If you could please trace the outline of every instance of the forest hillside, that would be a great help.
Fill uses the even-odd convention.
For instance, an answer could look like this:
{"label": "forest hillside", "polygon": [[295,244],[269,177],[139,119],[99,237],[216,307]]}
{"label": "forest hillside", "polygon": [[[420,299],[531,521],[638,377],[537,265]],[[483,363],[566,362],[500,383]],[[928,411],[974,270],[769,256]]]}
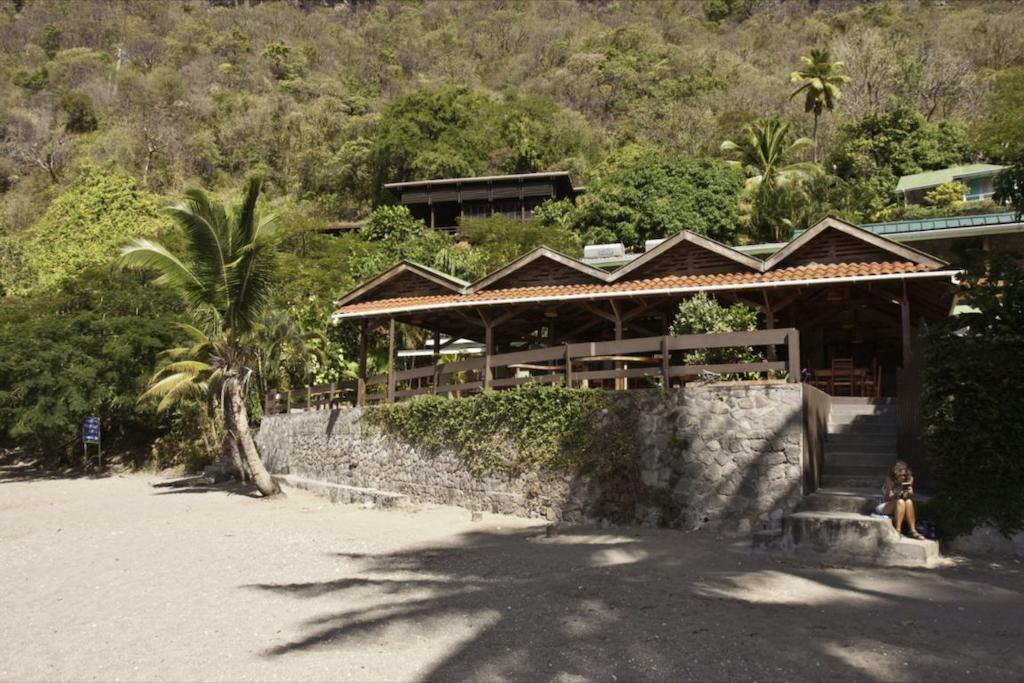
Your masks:
{"label": "forest hillside", "polygon": [[[185,314],[185,303],[139,274],[114,268],[119,248],[134,237],[181,240],[163,209],[190,187],[201,187],[220,200],[235,202],[253,175],[265,179],[260,206],[277,213],[282,229],[269,317],[256,327],[251,348],[262,364],[252,393],[352,376],[353,331],[328,324],[332,300],[358,280],[405,257],[471,279],[542,243],[576,255],[585,243],[619,240],[631,246],[686,228],[729,243],[784,239],[829,213],[857,222],[965,211],[952,191],[934,196],[926,207],[903,208],[893,190],[900,175],[977,161],[1014,163],[1024,153],[1024,5],[1011,1],[593,0],[330,0],[258,1],[0,0],[0,436],[2,440],[55,449],[74,437],[81,416],[100,410],[120,431],[181,444],[187,431],[205,453],[187,405],[155,418],[151,406],[137,403],[162,351],[181,337],[172,324]],[[527,223],[502,219],[468,222],[457,235],[427,234],[381,187],[389,181],[564,169],[589,190],[577,205],[547,204]],[[365,227],[338,235],[335,229],[356,222]],[[982,202],[969,210],[998,210]]]}

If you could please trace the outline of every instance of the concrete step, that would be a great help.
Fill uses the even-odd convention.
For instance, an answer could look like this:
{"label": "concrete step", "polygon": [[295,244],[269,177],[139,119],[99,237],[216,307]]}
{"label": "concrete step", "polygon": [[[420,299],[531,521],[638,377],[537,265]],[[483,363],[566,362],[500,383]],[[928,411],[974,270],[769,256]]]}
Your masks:
{"label": "concrete step", "polygon": [[835,396],[831,398],[830,402],[833,407],[864,406],[864,405],[877,406],[893,406],[897,404],[896,399],[889,397],[874,398],[862,397]]}
{"label": "concrete step", "polygon": [[867,450],[894,449],[898,446],[898,437],[896,432],[875,431],[863,432],[852,431],[848,432],[826,434],[826,447],[846,448]]}
{"label": "concrete step", "polygon": [[827,449],[823,457],[826,470],[831,466],[871,466],[877,468],[883,473],[898,459],[895,453],[883,453],[834,452]]}
{"label": "concrete step", "polygon": [[895,418],[868,416],[862,416],[850,421],[837,421],[833,416],[827,424],[827,435],[844,434],[855,434],[869,436],[892,436],[898,434],[899,425]]}
{"label": "concrete step", "polygon": [[876,490],[880,491],[884,475],[873,474],[872,476],[835,474],[823,471],[821,476],[820,483],[821,487],[826,488],[837,488],[841,489],[850,488],[856,488]]}
{"label": "concrete step", "polygon": [[898,425],[897,415],[895,413],[887,414],[872,414],[848,413],[832,411],[829,416],[829,423],[835,425],[850,425],[866,427],[879,427],[893,425]]}
{"label": "concrete step", "polygon": [[406,506],[411,502],[405,494],[351,486],[309,479],[291,475],[280,475],[274,474],[272,478],[280,484],[308,491],[327,498],[334,503],[371,504],[375,507],[384,508],[401,508]]}
{"label": "concrete step", "polygon": [[823,476],[839,476],[863,478],[875,477],[880,487],[889,467],[895,459],[885,461],[881,466],[872,463],[840,464],[826,461],[821,472]]}
{"label": "concrete step", "polygon": [[775,551],[827,561],[856,562],[883,566],[924,567],[935,566],[940,560],[938,543],[934,541],[918,541],[903,537],[897,533],[888,519],[851,512],[817,511],[800,511],[783,517],[781,533],[775,535],[761,534],[754,537],[754,549]]}
{"label": "concrete step", "polygon": [[864,490],[854,492],[839,490],[820,489],[817,491],[804,497],[797,506],[797,511],[828,512],[849,512],[867,514],[871,512],[877,504],[878,496]]}
{"label": "concrete step", "polygon": [[896,415],[896,407],[893,405],[833,405],[829,411],[829,415],[841,415],[845,417],[855,417],[859,416],[868,417],[876,417],[881,418]]}

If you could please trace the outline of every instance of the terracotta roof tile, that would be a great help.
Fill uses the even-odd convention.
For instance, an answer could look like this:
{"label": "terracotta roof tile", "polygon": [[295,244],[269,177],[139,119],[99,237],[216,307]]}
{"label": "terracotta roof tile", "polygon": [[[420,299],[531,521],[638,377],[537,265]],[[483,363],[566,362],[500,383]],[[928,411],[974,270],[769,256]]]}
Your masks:
{"label": "terracotta roof tile", "polygon": [[350,315],[372,311],[399,311],[404,309],[426,307],[441,308],[451,304],[485,303],[516,299],[546,299],[583,295],[598,295],[607,293],[703,287],[725,288],[752,284],[866,276],[888,275],[932,271],[932,267],[907,261],[881,262],[814,264],[777,269],[766,272],[747,272],[669,276],[609,283],[598,283],[559,285],[546,285],[479,291],[473,293],[436,295],[365,301],[341,307],[335,313],[339,315]]}

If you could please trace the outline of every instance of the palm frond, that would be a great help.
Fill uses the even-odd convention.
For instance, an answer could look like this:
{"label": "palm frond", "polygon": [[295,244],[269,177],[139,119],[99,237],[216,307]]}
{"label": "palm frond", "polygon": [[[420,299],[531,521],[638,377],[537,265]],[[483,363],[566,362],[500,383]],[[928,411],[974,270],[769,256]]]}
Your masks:
{"label": "palm frond", "polygon": [[235,238],[237,242],[236,248],[243,248],[250,244],[256,239],[260,225],[257,216],[257,204],[263,181],[258,175],[248,178],[246,192],[242,204],[238,207],[235,217]]}
{"label": "palm frond", "polygon": [[161,273],[156,282],[177,287],[190,295],[203,286],[195,273],[165,247],[160,244],[147,239],[137,239],[122,248],[120,252],[119,263],[123,268],[148,269]]}
{"label": "palm frond", "polygon": [[203,383],[183,382],[173,388],[165,394],[157,406],[157,412],[165,412],[182,399],[189,397],[199,398],[203,398],[209,393],[207,388]]}

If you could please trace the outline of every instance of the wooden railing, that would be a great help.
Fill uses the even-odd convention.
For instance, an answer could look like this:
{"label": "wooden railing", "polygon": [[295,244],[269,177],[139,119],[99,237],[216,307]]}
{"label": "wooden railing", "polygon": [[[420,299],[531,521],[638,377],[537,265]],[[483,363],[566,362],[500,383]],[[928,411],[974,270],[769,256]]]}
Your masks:
{"label": "wooden railing", "polygon": [[[611,341],[574,343],[561,346],[477,357],[386,373],[366,378],[362,385],[356,379],[266,395],[265,411],[269,413],[331,408],[344,404],[387,402],[427,394],[458,397],[489,389],[503,389],[528,384],[558,384],[566,386],[605,386],[620,389],[655,386],[668,387],[699,379],[735,375],[786,374],[788,381],[799,382],[799,338],[797,329],[776,329],[745,332],[691,335],[671,335]],[[685,365],[682,356],[688,351],[730,348],[765,348],[765,360],[725,364]],[[784,346],[783,360],[773,360],[776,346]]]}

